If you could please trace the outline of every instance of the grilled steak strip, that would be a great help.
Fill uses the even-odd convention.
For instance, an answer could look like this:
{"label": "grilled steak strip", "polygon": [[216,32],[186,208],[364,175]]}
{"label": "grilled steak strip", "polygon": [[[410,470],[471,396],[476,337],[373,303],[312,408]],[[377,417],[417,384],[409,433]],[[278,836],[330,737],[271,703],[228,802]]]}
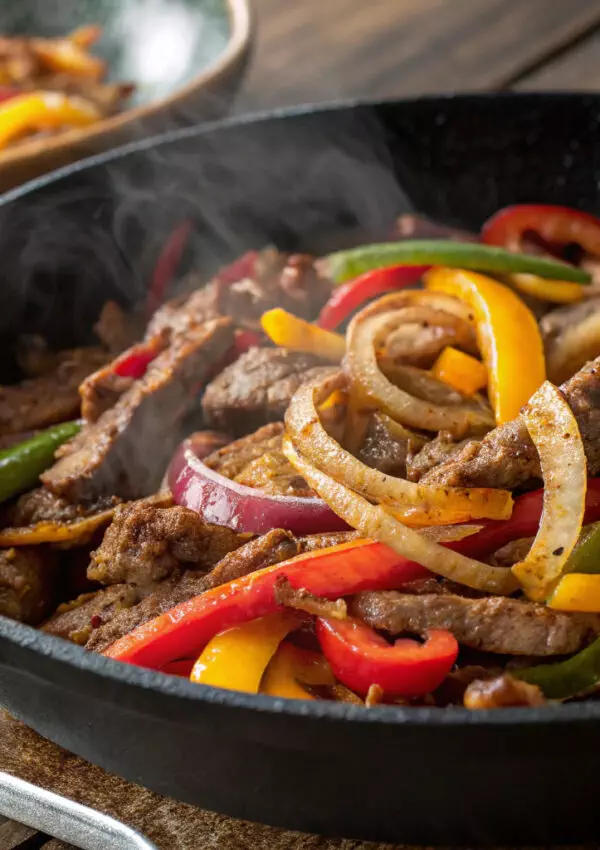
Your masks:
{"label": "grilled steak strip", "polygon": [[[287,531],[276,529],[256,540],[251,541],[228,555],[209,573],[193,570],[186,571],[182,574],[176,574],[156,586],[154,590],[137,604],[123,609],[107,612],[103,621],[91,633],[87,649],[101,651],[118,639],[143,623],[167,611],[176,605],[226,581],[241,577],[258,569],[287,560],[296,549],[296,544]],[[54,633],[61,626],[54,621],[47,624],[46,630]],[[82,615],[83,624],[89,623],[89,617],[85,611]],[[128,587],[122,584],[114,587]]]}
{"label": "grilled steak strip", "polygon": [[420,634],[428,629],[441,628],[451,630],[459,643],[484,651],[503,654],[541,656],[569,654],[578,650],[588,637],[600,631],[600,615],[576,615],[552,610],[543,605],[502,597],[467,598],[453,594],[435,594],[415,595],[392,591],[366,591],[354,597],[352,611],[374,628],[382,629],[395,635],[405,632]]}
{"label": "grilled steak strip", "polygon": [[100,546],[92,555],[87,574],[89,579],[109,585],[124,583],[138,585],[148,584],[162,580],[170,575],[183,564],[206,570],[217,564],[226,554],[242,545],[251,535],[237,533],[228,528],[205,523],[195,511],[180,506],[162,507],[153,505],[147,500],[142,500],[129,505],[116,507],[113,521],[107,530]]}
{"label": "grilled steak strip", "polygon": [[215,362],[225,354],[232,342],[231,320],[221,318],[190,329],[186,334],[176,338],[171,346],[154,360],[144,377],[139,380],[108,410],[94,423],[85,427],[69,446],[64,456],[42,476],[44,485],[56,494],[73,502],[86,503],[115,494],[126,499],[135,499],[151,493],[157,487],[173,449],[180,438],[179,427],[193,400],[194,391],[204,380]]}
{"label": "grilled steak strip", "polygon": [[301,384],[331,371],[330,367],[313,355],[291,351],[283,348],[252,348],[225,369],[207,387],[202,403],[206,422],[210,427],[225,431],[235,436],[241,436],[267,423],[282,420],[291,398]]}
{"label": "grilled steak strip", "polygon": [[[504,488],[512,490],[541,477],[538,455],[522,419],[518,418],[494,429],[480,442],[471,441],[460,452],[427,473],[421,478],[422,483],[447,486]],[[577,420],[584,444],[590,477],[600,472],[600,357],[589,363],[560,387]]]}

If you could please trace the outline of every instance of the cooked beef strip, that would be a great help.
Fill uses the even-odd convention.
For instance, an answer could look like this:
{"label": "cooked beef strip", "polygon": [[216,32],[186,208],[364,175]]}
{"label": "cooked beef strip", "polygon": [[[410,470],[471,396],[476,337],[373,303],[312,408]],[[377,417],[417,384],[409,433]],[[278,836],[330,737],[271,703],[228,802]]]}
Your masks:
{"label": "cooked beef strip", "polygon": [[204,458],[204,462],[208,467],[237,482],[275,495],[292,495],[302,497],[310,497],[314,495],[304,480],[295,470],[281,451],[282,437],[284,430],[283,422],[276,422],[262,427],[252,434],[232,442]]}
{"label": "cooked beef strip", "polygon": [[294,588],[285,576],[281,576],[277,581],[275,587],[275,599],[279,605],[291,608],[316,616],[321,616],[336,619],[345,619],[348,615],[346,601],[342,599],[330,600],[313,594],[304,588]]}
{"label": "cooked beef strip", "polygon": [[81,413],[83,419],[90,423],[97,421],[104,412],[113,407],[116,403],[133,385],[135,379],[117,375],[108,368],[96,373],[94,380],[86,380],[80,385]]}
{"label": "cooked beef strip", "polygon": [[588,361],[600,355],[600,298],[595,298],[553,309],[539,321],[544,342],[548,379],[557,384],[567,380]]}
{"label": "cooked beef strip", "polygon": [[208,426],[239,436],[254,430],[264,424],[282,419],[292,396],[301,384],[319,376],[329,374],[332,368],[313,355],[291,351],[283,348],[252,348],[224,370],[207,387],[202,403],[205,418]]}
{"label": "cooked beef strip", "polygon": [[504,597],[485,597],[473,599],[452,594],[414,595],[393,591],[366,591],[357,595],[353,602],[353,612],[370,625],[396,635],[404,632],[421,633],[430,628],[443,628],[452,632],[459,643],[485,651],[502,654],[543,656],[568,654],[577,651],[588,638],[600,632],[600,615],[572,614],[552,610],[543,605]]}
{"label": "cooked beef strip", "polygon": [[406,432],[407,436],[403,439],[398,439],[389,429],[379,414],[375,413],[370,420],[364,440],[358,454],[359,459],[367,465],[390,475],[405,478],[407,459],[420,440],[415,436],[414,440],[410,437],[410,432]]}
{"label": "cooked beef strip", "polygon": [[408,457],[406,467],[406,476],[409,480],[417,482],[430,470],[454,456],[470,441],[464,440],[456,442],[451,434],[446,431],[440,431],[436,437],[415,454]]}
{"label": "cooked beef strip", "polygon": [[88,503],[113,494],[123,498],[135,499],[151,493],[158,485],[171,454],[180,437],[180,424],[192,404],[195,389],[205,378],[212,366],[230,346],[232,341],[232,328],[230,320],[223,318],[190,329],[188,333],[176,338],[171,346],[154,360],[143,377],[94,423],[86,426],[69,445],[69,452],[41,476],[43,482],[52,492],[73,502]]}
{"label": "cooked beef strip", "polygon": [[113,521],[107,530],[100,546],[92,555],[87,578],[109,585],[124,583],[136,585],[143,585],[159,581],[170,575],[181,565],[192,565],[205,571],[217,564],[227,553],[239,547],[249,539],[249,535],[239,534],[226,527],[206,524],[196,512],[180,506],[158,507],[144,500],[116,508]]}
{"label": "cooked beef strip", "polygon": [[290,532],[280,529],[274,529],[225,555],[206,577],[206,589],[223,584],[270,565],[285,561],[297,555],[301,551],[299,542]]}
{"label": "cooked beef strip", "polygon": [[239,578],[256,570],[288,559],[296,547],[290,533],[282,530],[273,530],[266,535],[250,542],[228,555],[210,573],[188,570],[181,574],[177,573],[157,585],[155,589],[137,605],[113,612],[110,618],[105,617],[105,623],[93,631],[86,647],[91,650],[101,651],[136,627],[180,603],[224,582]]}
{"label": "cooked beef strip", "polygon": [[34,625],[40,622],[52,609],[56,602],[56,589],[57,561],[56,554],[46,547],[23,547],[0,550],[0,614],[15,620]]}
{"label": "cooked beef strip", "polygon": [[[494,429],[481,442],[471,441],[457,454],[431,470],[421,478],[423,483],[448,486],[505,488],[512,490],[541,477],[538,455],[521,417]],[[585,448],[589,476],[597,475],[600,469],[600,357],[582,369],[560,387],[577,420]]]}
{"label": "cooked beef strip", "polygon": [[[131,377],[124,377],[115,373],[115,364],[112,360],[102,368],[87,376],[80,386],[81,410],[82,417],[89,423],[97,421],[104,412],[115,405],[119,398],[127,392],[134,383],[135,379]],[[156,356],[167,348],[169,343],[169,336],[166,332],[151,339],[151,343]],[[136,356],[137,344],[122,353],[124,357]]]}
{"label": "cooked beef strip", "polygon": [[320,549],[327,548],[360,539],[361,535],[358,531],[351,530],[347,531],[315,534],[299,538],[300,549],[301,553],[315,551]]}
{"label": "cooked beef strip", "polygon": [[196,289],[189,296],[179,297],[167,303],[157,310],[148,325],[147,336],[165,328],[178,332],[187,329],[193,324],[221,315],[230,316],[237,325],[259,328],[259,320],[263,312],[274,307],[282,307],[299,316],[309,319],[314,318],[331,293],[331,283],[320,274],[315,265],[314,258],[307,255],[285,255],[271,249],[266,249],[260,252],[253,275],[234,282],[221,283],[217,278],[204,286],[197,275],[190,276],[185,284],[187,290]]}
{"label": "cooked beef strip", "polygon": [[97,348],[84,348],[62,353],[58,358],[57,366],[53,371],[14,385],[0,387],[0,435],[44,428],[57,423],[75,418],[79,415],[80,403],[78,388],[83,379],[106,362],[108,358],[107,352]]}
{"label": "cooked beef strip", "polygon": [[70,602],[60,605],[42,627],[43,631],[82,645],[86,644],[93,632],[114,616],[137,605],[142,599],[148,597],[153,588],[149,586],[142,588],[120,584],[107,587],[98,591],[82,594]]}
{"label": "cooked beef strip", "polygon": [[[456,325],[451,327],[444,324],[437,318],[438,314],[442,320],[447,317],[443,311],[432,311],[429,307],[424,310],[426,317],[421,321],[411,321],[409,317],[415,308],[410,307],[399,310],[399,325],[388,337],[385,346],[385,358],[396,363],[427,369],[431,368],[439,355],[448,345],[463,349],[470,353],[477,354],[477,348],[473,328],[467,321],[456,319]],[[402,312],[408,314],[404,322],[400,317]]]}
{"label": "cooked beef strip", "polygon": [[125,312],[115,301],[108,301],[103,306],[98,319],[94,327],[95,334],[109,352],[114,355],[127,349],[143,336],[144,328],[142,316],[136,313]]}
{"label": "cooked beef strip", "polygon": [[464,706],[470,709],[488,709],[508,707],[526,707],[543,705],[546,701],[540,688],[514,678],[507,673],[490,679],[476,679],[467,686],[464,696]]}
{"label": "cooked beef strip", "polygon": [[57,496],[42,486],[23,494],[20,498],[3,513],[3,525],[15,527],[29,526],[43,521],[70,522],[95,512],[95,508],[85,508],[67,501]]}

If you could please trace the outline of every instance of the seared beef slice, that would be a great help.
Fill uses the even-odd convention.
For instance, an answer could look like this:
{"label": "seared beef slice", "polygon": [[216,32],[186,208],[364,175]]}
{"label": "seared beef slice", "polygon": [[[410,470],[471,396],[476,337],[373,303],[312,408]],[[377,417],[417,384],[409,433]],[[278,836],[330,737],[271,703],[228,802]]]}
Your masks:
{"label": "seared beef slice", "polygon": [[54,606],[56,594],[56,570],[57,560],[55,554],[46,547],[23,547],[0,550],[0,614],[16,620],[34,625],[40,622]]}
{"label": "seared beef slice", "polygon": [[[539,459],[522,418],[518,418],[494,429],[480,442],[471,441],[458,453],[423,476],[421,482],[434,485],[470,487],[489,487],[514,489],[530,481],[541,477]],[[600,471],[600,357],[588,364],[562,385],[561,389],[577,420],[585,448],[589,476],[597,475]]]}
{"label": "seared beef slice", "polygon": [[236,436],[241,436],[267,423],[282,420],[291,398],[300,385],[330,368],[313,355],[291,351],[283,348],[252,348],[224,370],[219,376],[208,385],[203,400],[203,407],[207,424]]}
{"label": "seared beef slice", "polygon": [[180,438],[179,425],[192,404],[195,391],[232,343],[232,328],[230,319],[221,318],[193,328],[179,338],[151,364],[145,376],[139,380],[108,410],[94,423],[85,427],[72,442],[64,456],[42,476],[43,482],[51,491],[74,502],[87,503],[114,494],[126,499],[135,499],[148,494],[158,486],[175,445]]}
{"label": "seared beef slice", "polygon": [[184,564],[206,570],[210,569],[228,553],[237,548],[249,539],[249,535],[239,534],[228,528],[205,523],[197,513],[182,506],[157,507],[144,500],[116,508],[113,521],[107,530],[100,546],[92,555],[88,573],[90,579],[106,584],[127,583],[137,585],[144,585],[159,581],[172,574],[176,568]]}
{"label": "seared beef slice", "polygon": [[485,651],[503,654],[540,656],[567,654],[577,651],[587,638],[600,631],[600,615],[571,614],[552,610],[543,605],[502,597],[468,598],[453,594],[434,594],[416,595],[392,591],[366,591],[357,595],[353,603],[353,611],[374,628],[382,629],[396,635],[406,632],[421,634],[428,629],[449,629],[460,643]]}

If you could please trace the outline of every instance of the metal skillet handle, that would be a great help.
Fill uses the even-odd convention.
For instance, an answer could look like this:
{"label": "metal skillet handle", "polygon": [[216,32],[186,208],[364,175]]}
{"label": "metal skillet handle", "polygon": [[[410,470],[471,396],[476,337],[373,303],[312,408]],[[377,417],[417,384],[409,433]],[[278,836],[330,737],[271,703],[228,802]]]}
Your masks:
{"label": "metal skillet handle", "polygon": [[0,771],[0,813],[8,817],[84,850],[157,850],[156,846],[135,830],[106,815]]}

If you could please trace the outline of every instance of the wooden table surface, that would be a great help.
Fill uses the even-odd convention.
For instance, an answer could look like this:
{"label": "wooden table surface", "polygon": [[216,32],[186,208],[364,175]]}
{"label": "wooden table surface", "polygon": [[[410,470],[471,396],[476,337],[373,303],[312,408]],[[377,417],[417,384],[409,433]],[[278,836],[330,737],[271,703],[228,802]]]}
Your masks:
{"label": "wooden table surface", "polygon": [[[600,1],[592,0],[370,0],[252,0],[256,23],[255,49],[233,110],[238,114],[288,105],[357,97],[400,97],[449,91],[520,90],[600,90]],[[0,728],[0,768],[39,782],[117,815],[152,834],[162,850],[192,850],[209,846],[215,850],[234,850],[245,848],[309,848],[357,850],[366,846],[355,842],[333,842],[239,823],[180,805],[127,785],[67,755],[16,725],[10,731],[10,745],[6,746],[8,727]],[[65,845],[48,839],[30,829],[0,818],[0,850],[68,850]],[[127,809],[115,804],[115,794],[137,798]],[[36,763],[45,767],[40,775],[31,769]]]}

